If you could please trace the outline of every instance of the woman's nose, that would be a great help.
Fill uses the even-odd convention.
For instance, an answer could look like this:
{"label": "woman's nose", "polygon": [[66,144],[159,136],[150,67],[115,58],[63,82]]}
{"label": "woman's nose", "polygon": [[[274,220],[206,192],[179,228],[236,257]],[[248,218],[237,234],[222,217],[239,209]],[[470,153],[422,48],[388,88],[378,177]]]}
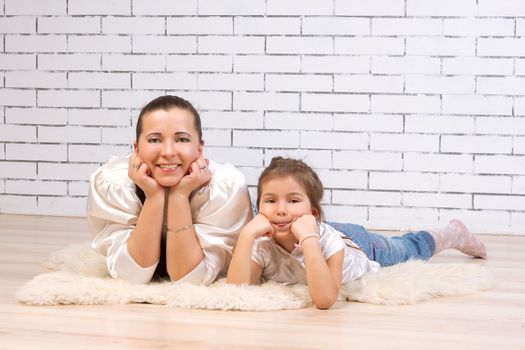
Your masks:
{"label": "woman's nose", "polygon": [[163,153],[163,155],[168,156],[173,156],[175,153],[175,146],[172,142],[166,141],[168,142],[165,142],[162,149]]}

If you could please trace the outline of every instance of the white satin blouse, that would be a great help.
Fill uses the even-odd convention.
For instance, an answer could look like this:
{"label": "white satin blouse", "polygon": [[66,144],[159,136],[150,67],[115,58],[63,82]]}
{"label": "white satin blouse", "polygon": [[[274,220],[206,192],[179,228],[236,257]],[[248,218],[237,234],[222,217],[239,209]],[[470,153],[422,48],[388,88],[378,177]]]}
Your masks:
{"label": "white satin blouse", "polygon": [[[307,284],[307,282],[303,252],[300,248],[296,248],[290,253],[280,246],[270,237],[261,237],[256,240],[252,252],[252,260],[262,267],[262,277],[263,281],[273,281],[294,284]],[[336,253],[344,249],[344,256],[342,272],[342,284],[358,279],[366,273],[371,272],[377,272],[381,266],[376,262],[369,260],[366,255],[354,242],[332,227],[325,223],[319,223],[319,237],[321,249],[324,259],[327,260]]]}
{"label": "white satin blouse", "polygon": [[[191,195],[190,201],[194,230],[203,250],[204,257],[200,264],[179,281],[210,285],[220,274],[225,274],[241,228],[253,218],[249,194],[244,176],[236,168],[229,164],[220,164],[210,160],[211,181],[205,186]],[[132,283],[146,283],[150,281],[158,264],[143,268],[134,261],[128,251],[127,240],[134,231],[142,205],[136,193],[136,186],[128,176],[128,163],[129,155],[111,160],[99,168],[91,175],[86,217],[93,237],[92,247],[107,257],[107,269],[113,278],[126,280]]]}

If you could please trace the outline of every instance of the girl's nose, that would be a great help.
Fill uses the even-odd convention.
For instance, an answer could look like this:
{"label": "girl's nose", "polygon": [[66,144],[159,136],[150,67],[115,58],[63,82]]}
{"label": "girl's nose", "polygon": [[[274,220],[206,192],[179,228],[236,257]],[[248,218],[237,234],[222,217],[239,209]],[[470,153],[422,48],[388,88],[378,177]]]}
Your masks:
{"label": "girl's nose", "polygon": [[284,203],[280,203],[277,209],[277,215],[285,216],[287,214],[286,205]]}

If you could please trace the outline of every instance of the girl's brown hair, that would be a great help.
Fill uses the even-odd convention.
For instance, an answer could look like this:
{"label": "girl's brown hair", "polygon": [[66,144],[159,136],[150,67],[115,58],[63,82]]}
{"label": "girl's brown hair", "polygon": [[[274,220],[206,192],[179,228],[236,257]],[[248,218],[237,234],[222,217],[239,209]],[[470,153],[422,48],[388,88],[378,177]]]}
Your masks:
{"label": "girl's brown hair", "polygon": [[320,220],[324,219],[321,203],[324,191],[323,185],[318,176],[312,168],[302,161],[290,158],[274,157],[271,161],[270,165],[264,169],[259,178],[257,190],[257,209],[259,206],[261,197],[262,185],[275,178],[290,176],[304,187],[312,207],[318,211]]}

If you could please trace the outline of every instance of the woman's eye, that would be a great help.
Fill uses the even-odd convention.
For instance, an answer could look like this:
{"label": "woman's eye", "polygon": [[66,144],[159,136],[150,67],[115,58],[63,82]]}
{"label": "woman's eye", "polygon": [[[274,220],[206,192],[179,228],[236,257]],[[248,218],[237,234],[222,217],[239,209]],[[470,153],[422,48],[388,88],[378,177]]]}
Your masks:
{"label": "woman's eye", "polygon": [[160,140],[156,138],[152,138],[154,139],[150,139],[149,138],[148,143],[156,143],[160,142]]}
{"label": "woman's eye", "polygon": [[177,142],[187,143],[192,141],[188,138],[182,137],[180,138],[179,139],[178,137]]}

